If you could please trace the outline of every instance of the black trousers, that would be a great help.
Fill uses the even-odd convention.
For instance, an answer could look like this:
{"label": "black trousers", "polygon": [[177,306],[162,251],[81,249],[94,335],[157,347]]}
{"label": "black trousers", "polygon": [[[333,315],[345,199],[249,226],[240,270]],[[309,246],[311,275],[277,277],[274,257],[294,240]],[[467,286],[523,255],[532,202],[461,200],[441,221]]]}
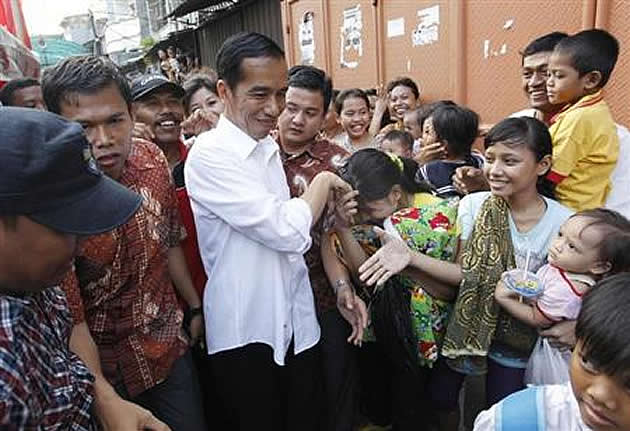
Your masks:
{"label": "black trousers", "polygon": [[381,345],[377,342],[369,342],[363,344],[360,350],[359,359],[361,374],[361,400],[363,413],[373,422],[382,426],[392,424],[393,431],[421,431],[430,429],[431,421],[428,409],[428,398],[426,392],[426,387],[430,371],[427,367],[419,367],[413,371],[406,369],[401,365],[392,362]]}
{"label": "black trousers", "polygon": [[320,349],[318,345],[297,355],[293,355],[293,343],[289,348],[284,366],[277,365],[273,359],[273,351],[270,346],[260,343],[252,343],[240,348],[224,351],[209,356],[218,392],[223,401],[232,425],[230,429],[236,431],[318,431],[321,417],[321,368]]}
{"label": "black trousers", "polygon": [[319,317],[321,332],[322,367],[323,371],[325,419],[322,423],[322,430],[329,431],[353,431],[359,407],[359,374],[356,347],[346,341],[351,332],[351,327],[340,314],[338,310],[335,308],[329,311],[322,313]]}
{"label": "black trousers", "polygon": [[202,406],[199,378],[192,360],[191,353],[189,349],[186,354],[175,361],[167,379],[130,400],[140,405],[153,413],[155,417],[166,423],[174,431],[207,431],[207,427]]}

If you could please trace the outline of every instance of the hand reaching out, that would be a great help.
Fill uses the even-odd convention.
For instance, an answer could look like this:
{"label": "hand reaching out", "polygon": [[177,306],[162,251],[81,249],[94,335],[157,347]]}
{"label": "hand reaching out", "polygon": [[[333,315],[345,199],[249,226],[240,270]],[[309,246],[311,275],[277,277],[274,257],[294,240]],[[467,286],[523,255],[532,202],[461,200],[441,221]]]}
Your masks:
{"label": "hand reaching out", "polygon": [[185,120],[181,123],[182,129],[184,133],[196,136],[215,127],[218,121],[219,117],[216,113],[209,111],[198,109]]}
{"label": "hand reaching out", "polygon": [[365,262],[361,266],[359,269],[360,280],[371,286],[375,284],[380,287],[390,278],[404,270],[409,264],[411,260],[411,251],[403,241],[377,227],[374,227],[375,232],[379,235],[382,245],[380,249]]}

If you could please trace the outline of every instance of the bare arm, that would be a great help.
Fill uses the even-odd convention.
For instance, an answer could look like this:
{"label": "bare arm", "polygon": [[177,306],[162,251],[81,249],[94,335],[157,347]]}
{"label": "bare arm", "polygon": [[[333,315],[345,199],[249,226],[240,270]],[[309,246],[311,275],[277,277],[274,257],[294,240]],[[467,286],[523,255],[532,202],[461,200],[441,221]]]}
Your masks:
{"label": "bare arm", "polygon": [[338,236],[342,246],[345,259],[351,272],[356,276],[358,276],[360,266],[369,258],[359,243],[356,241],[350,228],[337,228],[336,232]]}
{"label": "bare arm", "polygon": [[402,273],[405,275],[418,282],[424,290],[428,292],[433,297],[445,301],[451,302],[457,297],[458,287],[454,287],[438,281],[430,276],[414,267],[408,266]]}
{"label": "bare arm", "polygon": [[382,285],[392,276],[401,272],[408,267],[418,270],[439,283],[451,286],[458,286],[462,280],[461,263],[461,252],[466,244],[463,240],[459,242],[456,263],[439,260],[411,250],[404,242],[378,228],[374,228],[382,240],[383,246],[359,268],[360,280],[369,285]]}
{"label": "bare arm", "polygon": [[201,306],[201,301],[196,290],[195,289],[190,275],[182,248],[179,245],[168,249],[168,264],[169,274],[173,282],[178,293],[190,308],[196,308]]}
{"label": "bare arm", "polygon": [[323,264],[327,277],[334,289],[337,299],[337,308],[346,321],[352,326],[352,332],[346,341],[360,346],[363,337],[363,333],[368,321],[367,308],[362,300],[355,294],[347,268],[342,264],[332,250],[332,246],[329,233],[322,234],[321,249],[321,255]]}
{"label": "bare arm", "polygon": [[169,429],[166,425],[155,418],[149,411],[142,408],[121,398],[105,378],[102,372],[98,350],[92,338],[86,323],[82,322],[74,326],[70,338],[70,349],[81,358],[95,378],[94,385],[94,413],[106,431],[168,431]]}
{"label": "bare arm", "polygon": [[316,175],[305,192],[299,197],[308,203],[310,207],[313,220],[311,224],[315,224],[322,214],[323,210],[330,199],[333,192],[340,193],[346,193],[352,191],[350,185],[331,172],[325,171]]}
{"label": "bare arm", "polygon": [[519,295],[506,287],[503,282],[499,281],[495,290],[495,299],[499,305],[507,311],[511,315],[517,319],[530,326],[538,328],[546,328],[553,324],[554,322],[545,317],[538,309],[535,305],[535,303],[527,302],[522,302]]}
{"label": "bare arm", "polygon": [[389,94],[381,87],[379,97],[376,102],[371,122],[368,130],[369,134],[373,137],[377,135],[381,129],[381,125],[383,117],[385,113],[388,108],[388,102]]}
{"label": "bare arm", "polygon": [[[182,248],[179,245],[168,249],[168,264],[169,274],[178,293],[190,309],[200,308],[202,304],[198,294],[194,287]],[[190,340],[190,344],[193,345],[199,340],[203,332],[203,323],[202,314],[195,314],[191,317],[189,330]]]}

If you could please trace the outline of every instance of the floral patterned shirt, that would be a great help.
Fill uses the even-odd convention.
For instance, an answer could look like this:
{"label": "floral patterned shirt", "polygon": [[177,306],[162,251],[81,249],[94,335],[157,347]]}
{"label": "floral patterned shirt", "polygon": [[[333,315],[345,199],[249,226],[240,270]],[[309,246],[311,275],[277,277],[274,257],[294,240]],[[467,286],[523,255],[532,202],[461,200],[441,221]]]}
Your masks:
{"label": "floral patterned shirt", "polygon": [[133,397],[163,381],[168,376],[172,363],[186,351],[187,343],[182,330],[183,313],[178,303],[168,269],[168,249],[178,245],[186,234],[180,222],[177,199],[165,156],[158,147],[147,141],[135,139],[119,182],[143,196],[143,205],[128,222],[110,232],[88,238],[82,243],[72,272],[68,273],[63,283],[75,324],[86,321],[99,351],[103,372],[108,381],[115,386],[123,385],[129,395]]}
{"label": "floral patterned shirt", "polygon": [[[303,153],[290,155],[281,150],[280,152],[290,191],[291,197],[298,197],[303,194],[314,177],[319,173],[325,171],[336,172],[350,154],[339,146],[324,138],[318,137]],[[309,270],[309,277],[314,293],[318,314],[336,307],[336,298],[325,273],[320,253],[321,235],[324,230],[324,216],[311,228],[312,246],[304,256]]]}

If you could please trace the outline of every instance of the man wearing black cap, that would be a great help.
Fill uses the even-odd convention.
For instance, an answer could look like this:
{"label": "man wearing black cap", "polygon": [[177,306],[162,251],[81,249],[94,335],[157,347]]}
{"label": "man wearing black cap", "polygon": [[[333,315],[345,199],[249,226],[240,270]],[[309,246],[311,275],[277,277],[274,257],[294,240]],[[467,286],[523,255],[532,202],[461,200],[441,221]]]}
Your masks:
{"label": "man wearing black cap", "polygon": [[72,322],[65,296],[57,285],[71,266],[78,247],[78,237],[103,233],[124,224],[139,209],[141,197],[103,175],[91,157],[87,140],[80,126],[49,113],[17,108],[0,108],[0,158],[2,165],[0,172],[0,335],[0,428],[14,430],[47,429],[96,430],[92,411],[106,424],[118,429],[141,430],[167,430],[166,426],[152,417],[150,413],[119,398],[97,370],[89,370],[69,348]]}
{"label": "man wearing black cap", "polygon": [[190,353],[189,342],[196,340],[202,333],[201,309],[189,326],[192,340],[187,339],[182,329],[183,313],[177,302],[174,286],[193,310],[201,304],[192,284],[180,245],[185,233],[180,223],[176,198],[166,160],[159,148],[147,141],[132,141],[131,93],[128,82],[117,66],[107,59],[87,56],[69,58],[46,70],[42,80],[43,95],[51,111],[78,122],[84,127],[96,163],[108,176],[143,196],[142,206],[129,221],[112,232],[87,239],[81,245],[74,267],[63,282],[75,323],[72,336],[74,349],[91,369],[101,367],[107,379],[123,397],[144,406],[174,430],[205,430],[205,425],[200,401],[198,381]]}
{"label": "man wearing black cap", "polygon": [[[207,278],[199,252],[195,225],[189,199],[185,185],[183,170],[188,153],[188,149],[183,140],[181,124],[184,118],[184,108],[183,103],[184,91],[182,87],[161,75],[145,75],[134,80],[131,87],[133,101],[132,108],[137,129],[139,124],[146,127],[153,141],[163,152],[168,160],[176,190],[180,216],[188,236],[180,243],[182,248],[195,290],[201,299]],[[195,351],[195,360],[201,380],[205,403],[217,404],[208,398],[213,383],[209,375],[206,362],[207,355],[202,342]],[[189,309],[187,319],[191,318]]]}
{"label": "man wearing black cap", "polygon": [[134,80],[131,89],[133,102],[132,109],[136,123],[141,123],[148,127],[153,142],[159,146],[166,156],[171,169],[185,157],[186,150],[182,140],[181,124],[185,115],[183,103],[184,91],[182,87],[160,75],[145,75]]}

